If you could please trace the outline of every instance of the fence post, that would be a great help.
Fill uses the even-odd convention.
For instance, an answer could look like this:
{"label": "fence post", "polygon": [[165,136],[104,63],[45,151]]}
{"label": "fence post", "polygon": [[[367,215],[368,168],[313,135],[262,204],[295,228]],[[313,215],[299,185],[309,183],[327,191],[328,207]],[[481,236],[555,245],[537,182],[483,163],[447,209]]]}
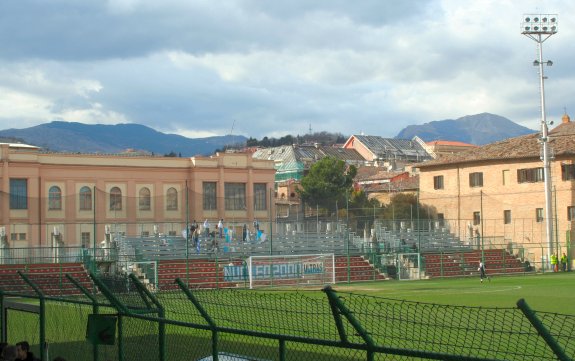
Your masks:
{"label": "fence post", "polygon": [[[99,314],[99,309],[98,302],[94,295],[93,295],[74,278],[68,274],[65,274],[66,278],[76,287],[87,297],[92,301],[92,312],[95,314]],[[93,348],[93,359],[94,361],[98,361],[99,357],[98,352],[98,345],[94,343]]]}
{"label": "fence post", "polygon": [[540,320],[536,317],[535,313],[527,304],[524,299],[517,300],[517,306],[523,313],[529,321],[534,327],[538,333],[544,340],[558,358],[559,360],[564,361],[572,361],[565,353],[564,351]]}
{"label": "fence post", "polygon": [[40,360],[47,361],[47,357],[45,345],[46,345],[46,316],[45,297],[43,293],[36,284],[31,281],[22,271],[17,271],[18,275],[35,291],[39,298],[40,306],[39,304],[40,309],[39,332],[40,338],[39,342],[40,346]]}
{"label": "fence post", "polygon": [[217,325],[190,290],[181,280],[181,279],[177,277],[175,281],[199,312],[200,314],[208,324],[212,332],[212,355],[214,361],[218,361],[218,336]]}
{"label": "fence post", "polygon": [[142,295],[141,297],[144,299],[144,295],[148,297],[154,304],[157,308],[158,317],[160,318],[158,326],[158,333],[159,355],[159,360],[162,361],[166,360],[166,345],[165,322],[163,321],[165,318],[165,310],[163,306],[159,301],[147,288],[147,287],[138,280],[137,276],[132,273],[128,276],[136,286]]}
{"label": "fence post", "polygon": [[7,324],[4,312],[4,302],[5,300],[4,291],[0,290],[0,342],[7,342]]}
{"label": "fence post", "polygon": [[373,351],[375,344],[368,331],[364,329],[360,322],[353,316],[353,311],[349,310],[337,295],[336,291],[331,288],[331,286],[327,285],[323,289],[327,296],[335,318],[340,338],[343,334],[342,342],[348,342],[343,329],[343,324],[340,317],[335,315],[340,312],[348,321],[367,345],[367,353],[368,351],[367,360],[369,361],[373,361],[375,352]]}

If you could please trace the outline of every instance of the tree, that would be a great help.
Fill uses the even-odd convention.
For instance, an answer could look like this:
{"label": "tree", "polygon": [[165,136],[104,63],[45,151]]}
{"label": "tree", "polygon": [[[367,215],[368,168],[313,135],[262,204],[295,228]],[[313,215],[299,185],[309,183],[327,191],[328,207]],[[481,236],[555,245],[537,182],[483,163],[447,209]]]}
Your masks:
{"label": "tree", "polygon": [[307,175],[302,178],[300,185],[296,190],[303,202],[311,206],[317,205],[322,208],[330,210],[335,208],[336,201],[339,201],[340,206],[344,204],[346,193],[351,193],[354,178],[357,172],[355,166],[347,166],[345,162],[331,157],[326,157],[312,165]]}
{"label": "tree", "polygon": [[391,197],[391,202],[386,207],[384,214],[384,219],[391,219],[404,220],[417,219],[417,212],[419,212],[419,219],[429,219],[432,212],[434,211],[427,206],[419,204],[419,211],[418,208],[418,200],[416,194],[398,193]]}
{"label": "tree", "polygon": [[375,198],[369,199],[366,193],[362,189],[358,190],[354,190],[350,195],[348,207],[349,213],[349,227],[354,230],[367,229],[373,227],[374,220],[380,218],[384,210],[379,201]]}

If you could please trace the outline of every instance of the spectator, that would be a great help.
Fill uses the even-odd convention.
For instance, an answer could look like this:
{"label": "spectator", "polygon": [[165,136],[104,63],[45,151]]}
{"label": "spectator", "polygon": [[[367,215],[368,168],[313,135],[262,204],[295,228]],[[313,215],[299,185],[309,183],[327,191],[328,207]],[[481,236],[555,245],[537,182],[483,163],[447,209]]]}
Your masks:
{"label": "spectator", "polygon": [[205,236],[208,237],[209,237],[210,233],[210,225],[208,219],[205,219],[203,226],[204,228]]}
{"label": "spectator", "polygon": [[199,254],[201,249],[200,238],[199,239],[200,231],[198,227],[195,230],[193,237],[193,244],[195,245],[196,249],[196,253]]}
{"label": "spectator", "polygon": [[11,345],[5,345],[2,350],[0,355],[0,359],[4,361],[13,361],[17,360],[18,356],[18,350],[17,346]]}
{"label": "spectator", "polygon": [[21,341],[16,344],[18,356],[17,358],[18,360],[27,361],[33,361],[40,360],[34,356],[32,352],[30,352],[30,347],[28,342],[26,341]]}
{"label": "spectator", "polygon": [[196,220],[194,220],[190,226],[189,235],[191,236],[189,236],[192,240],[192,245],[195,246],[195,236],[196,230],[198,226]]}
{"label": "spectator", "polygon": [[242,241],[245,242],[246,242],[247,236],[247,228],[246,224],[244,224],[242,230]]}
{"label": "spectator", "polygon": [[223,237],[224,227],[223,223],[223,219],[220,219],[217,226],[218,231],[219,235],[219,238],[222,239]]}

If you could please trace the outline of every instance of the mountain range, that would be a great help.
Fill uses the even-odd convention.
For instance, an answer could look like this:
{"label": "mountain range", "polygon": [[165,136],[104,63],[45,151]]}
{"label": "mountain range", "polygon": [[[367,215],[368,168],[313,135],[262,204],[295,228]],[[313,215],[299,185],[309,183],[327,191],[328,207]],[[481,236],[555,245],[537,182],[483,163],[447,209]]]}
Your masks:
{"label": "mountain range", "polygon": [[143,125],[135,124],[100,125],[89,125],[81,123],[71,122],[55,121],[23,129],[10,129],[0,131],[0,138],[21,140],[25,143],[41,147],[47,150],[63,152],[98,153],[121,153],[129,149],[162,155],[167,154],[181,155],[185,157],[197,155],[208,155],[213,154],[215,150],[234,144],[245,144],[247,138],[239,135],[230,135],[201,138],[189,138],[179,135],[162,133]]}
{"label": "mountain range", "polygon": [[[137,151],[161,155],[169,154],[186,157],[197,155],[209,155],[228,146],[246,144],[247,138],[241,135],[230,135],[201,138],[189,138],[179,135],[162,133],[143,125],[136,124],[94,125],[72,122],[55,121],[23,129],[9,129],[0,131],[0,139],[12,142],[18,141],[40,147],[50,151],[81,153],[120,153],[130,149]],[[477,145],[481,145],[534,132],[534,130],[521,126],[504,117],[488,113],[482,113],[475,115],[469,115],[454,120],[450,119],[409,126],[400,131],[396,138],[409,139],[417,136],[425,141],[442,140],[459,141]]]}
{"label": "mountain range", "polygon": [[477,145],[482,145],[513,137],[534,133],[535,131],[517,124],[506,118],[498,115],[487,113],[472,115],[468,115],[454,120],[450,119],[426,123],[419,125],[412,125],[408,126],[399,132],[396,138],[403,139],[411,139],[416,135],[423,140],[427,142],[437,140],[442,140],[457,141]]}

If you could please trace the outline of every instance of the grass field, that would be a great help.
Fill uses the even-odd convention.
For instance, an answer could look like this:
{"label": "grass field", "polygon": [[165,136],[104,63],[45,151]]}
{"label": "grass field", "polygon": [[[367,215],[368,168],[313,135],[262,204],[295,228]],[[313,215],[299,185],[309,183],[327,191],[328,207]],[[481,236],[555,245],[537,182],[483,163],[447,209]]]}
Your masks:
{"label": "grass field", "polygon": [[[472,355],[505,359],[547,359],[548,353],[538,353],[541,346],[520,335],[517,351],[507,349],[502,340],[513,337],[496,333],[481,335],[462,336],[466,341],[461,345],[457,333],[466,334],[473,330],[467,323],[482,322],[491,323],[490,319],[480,321],[484,307],[497,318],[486,328],[507,329],[496,323],[500,313],[488,309],[495,308],[514,309],[518,299],[523,298],[535,311],[572,315],[575,320],[575,272],[553,274],[497,277],[481,283],[478,278],[438,279],[415,281],[387,281],[333,285],[333,289],[355,310],[355,314],[370,331],[379,344],[418,349],[434,348],[435,352],[453,351],[457,354],[471,348]],[[253,291],[197,291],[197,297],[219,327],[223,327],[332,340],[338,339],[330,309],[324,292],[319,289],[260,289]],[[48,302],[47,314],[47,340],[52,343],[50,356],[61,355],[77,360],[91,360],[91,346],[85,341],[86,319],[92,308],[73,304]],[[169,360],[195,360],[210,353],[210,331],[169,324],[167,328],[167,354]],[[126,359],[155,360],[158,354],[157,323],[143,320],[125,319],[124,342]],[[254,355],[262,359],[277,359],[278,345],[274,340],[222,332],[219,341],[223,351]],[[291,360],[354,360],[365,359],[365,352],[326,346],[308,345],[290,342],[288,347]],[[207,324],[181,291],[156,295],[167,310],[167,318],[192,324]],[[8,341],[14,342],[26,339],[38,343],[38,316],[10,310]],[[117,360],[117,345],[100,346],[102,359]],[[422,338],[449,333],[450,345],[435,341],[417,346]],[[453,313],[450,307],[418,307],[411,302],[445,305],[468,306]],[[361,340],[352,329],[346,328],[352,342]],[[414,315],[422,319],[422,323],[406,325]],[[493,353],[494,342],[507,353]],[[389,310],[399,310],[399,314],[391,317],[385,314]],[[384,299],[412,301],[406,305],[401,302],[388,302]],[[572,342],[575,330],[571,330],[566,343]],[[534,353],[536,357],[526,358],[521,352]],[[411,359],[397,356],[388,359]],[[521,341],[527,344],[524,351]],[[512,310],[503,314],[508,317]],[[114,313],[109,309],[103,313]]]}
{"label": "grass field", "polygon": [[575,272],[568,272],[564,273],[552,273],[524,276],[498,276],[480,283],[479,278],[436,279],[416,281],[411,281],[360,283],[349,285],[338,284],[333,287],[339,291],[367,294],[375,296],[402,299],[413,301],[468,306],[497,307],[515,307],[517,300],[524,298],[531,308],[538,311],[553,312],[575,315]]}

